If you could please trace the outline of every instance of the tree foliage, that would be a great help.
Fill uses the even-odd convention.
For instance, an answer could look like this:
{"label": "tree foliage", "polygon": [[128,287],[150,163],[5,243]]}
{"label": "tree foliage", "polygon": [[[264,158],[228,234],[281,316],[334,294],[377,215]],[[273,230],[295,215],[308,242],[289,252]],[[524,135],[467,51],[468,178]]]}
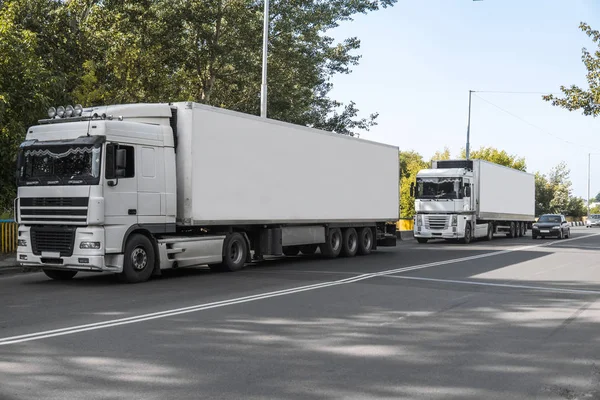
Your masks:
{"label": "tree foliage", "polygon": [[442,151],[436,151],[432,157],[431,159],[432,161],[443,160],[450,160],[451,156],[450,151],[448,147],[444,147],[444,150]]}
{"label": "tree foliage", "polygon": [[[491,147],[481,147],[478,149],[470,152],[470,159],[479,159],[491,162],[526,172],[526,163],[524,158],[508,154],[505,150],[501,150]],[[466,158],[466,152],[464,148],[461,153],[461,158]]]}
{"label": "tree foliage", "polygon": [[543,100],[551,102],[555,106],[561,107],[570,111],[581,110],[584,115],[591,116],[596,116],[600,114],[600,32],[591,28],[587,23],[582,22],[579,27],[585,34],[591,38],[593,42],[598,48],[594,51],[590,51],[586,48],[582,48],[582,60],[587,70],[586,78],[588,86],[586,89],[573,84],[569,86],[561,86],[560,89],[563,94],[562,98],[551,94],[543,96]]}
{"label": "tree foliage", "polygon": [[536,215],[548,213],[566,213],[570,215],[579,217],[581,213],[581,206],[586,209],[582,199],[577,200],[571,196],[571,188],[572,184],[569,177],[570,172],[565,162],[561,162],[556,166],[546,175],[536,173]]}
{"label": "tree foliage", "polygon": [[[48,106],[79,102],[85,106],[135,102],[195,101],[257,115],[260,110],[263,2],[251,0],[3,0],[0,4],[0,168],[0,209],[10,209],[14,192],[13,172],[16,147],[23,138],[26,128],[43,116]],[[356,14],[364,14],[394,5],[397,0],[270,0],[268,78],[268,110],[270,118],[351,135],[366,131],[376,124],[377,112],[362,119],[354,101],[344,104],[330,97],[333,75],[348,74],[359,61],[360,40],[354,36],[337,43],[329,33],[343,21],[351,21]]]}
{"label": "tree foliage", "polygon": [[400,173],[400,216],[403,218],[412,218],[415,212],[414,207],[414,198],[410,194],[410,184],[415,182],[417,173],[422,169],[428,168],[429,164],[425,162],[420,154],[414,151],[402,151],[399,153]]}

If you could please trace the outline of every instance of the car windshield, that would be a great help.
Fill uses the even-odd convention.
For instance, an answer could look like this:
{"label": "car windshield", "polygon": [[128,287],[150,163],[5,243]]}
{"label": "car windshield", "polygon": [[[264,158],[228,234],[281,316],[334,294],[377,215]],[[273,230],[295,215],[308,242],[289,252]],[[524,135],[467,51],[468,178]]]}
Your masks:
{"label": "car windshield", "polygon": [[600,215],[596,214],[592,214],[588,217],[591,218],[589,219],[596,220],[600,219]]}
{"label": "car windshield", "polygon": [[448,178],[417,178],[417,184],[416,199],[459,199],[463,198],[462,192],[461,190],[462,178],[457,178],[452,177]]}
{"label": "car windshield", "polygon": [[19,185],[27,185],[52,184],[65,185],[88,184],[98,184],[100,176],[101,147],[86,145],[55,145],[45,147],[39,146],[22,148],[18,172],[19,180]]}
{"label": "car windshield", "polygon": [[539,218],[538,222],[559,223],[561,222],[561,218],[560,216],[550,215],[544,215]]}

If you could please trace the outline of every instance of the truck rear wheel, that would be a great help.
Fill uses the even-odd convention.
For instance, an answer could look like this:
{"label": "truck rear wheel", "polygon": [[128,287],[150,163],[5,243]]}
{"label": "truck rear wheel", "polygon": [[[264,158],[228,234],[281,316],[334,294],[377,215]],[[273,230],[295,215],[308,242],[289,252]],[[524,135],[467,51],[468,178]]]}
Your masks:
{"label": "truck rear wheel", "polygon": [[318,248],[318,245],[316,244],[313,244],[309,245],[304,245],[300,246],[300,250],[303,255],[311,255],[315,254]]}
{"label": "truck rear wheel", "polygon": [[358,250],[358,236],[356,230],[353,228],[346,228],[343,233],[343,240],[341,254],[345,257],[354,257]]}
{"label": "truck rear wheel", "polygon": [[58,280],[63,281],[72,279],[78,272],[78,271],[61,270],[43,269],[43,272],[50,278],[54,280]]}
{"label": "truck rear wheel", "polygon": [[420,244],[424,244],[428,243],[428,238],[417,238],[417,242]]}
{"label": "truck rear wheel", "polygon": [[357,236],[358,238],[358,246],[357,253],[360,255],[367,255],[371,253],[373,246],[373,233],[371,229],[367,227],[363,227],[365,228],[360,229]]}
{"label": "truck rear wheel", "polygon": [[338,228],[331,228],[329,232],[326,243],[320,244],[321,253],[325,256],[329,258],[333,258],[337,257],[340,253],[342,249],[342,242],[343,240],[341,230]]}
{"label": "truck rear wheel", "polygon": [[517,222],[517,237],[522,237],[523,235],[523,223],[521,222]]}
{"label": "truck rear wheel", "polygon": [[148,280],[152,274],[155,264],[155,254],[153,245],[149,238],[141,234],[133,234],[128,240],[125,249],[123,271],[118,277],[123,281],[129,283],[140,283]]}
{"label": "truck rear wheel", "polygon": [[521,237],[524,237],[526,234],[527,230],[527,226],[525,222],[522,222],[521,225]]}
{"label": "truck rear wheel", "polygon": [[287,256],[296,256],[299,254],[300,250],[301,249],[297,246],[284,246],[283,249],[283,254]]}
{"label": "truck rear wheel", "polygon": [[246,242],[242,234],[236,232],[229,235],[226,238],[223,245],[223,262],[216,268],[221,271],[232,272],[240,270],[244,266],[247,256],[247,247]]}
{"label": "truck rear wheel", "polygon": [[514,238],[516,237],[516,229],[515,224],[516,223],[512,222],[510,224],[510,229],[509,233],[506,234],[507,237]]}

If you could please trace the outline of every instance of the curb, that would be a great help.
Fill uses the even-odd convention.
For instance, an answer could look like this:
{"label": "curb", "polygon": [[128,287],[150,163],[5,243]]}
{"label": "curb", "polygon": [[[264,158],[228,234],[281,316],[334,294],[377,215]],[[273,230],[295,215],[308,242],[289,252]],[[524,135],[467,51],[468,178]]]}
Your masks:
{"label": "curb", "polygon": [[411,231],[398,231],[397,230],[396,235],[399,240],[412,240],[414,237],[414,233],[411,229]]}

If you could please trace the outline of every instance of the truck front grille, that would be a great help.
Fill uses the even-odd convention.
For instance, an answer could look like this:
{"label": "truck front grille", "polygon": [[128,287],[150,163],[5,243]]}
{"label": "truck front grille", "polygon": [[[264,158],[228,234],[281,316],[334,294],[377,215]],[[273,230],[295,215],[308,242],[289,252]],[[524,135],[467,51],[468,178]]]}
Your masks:
{"label": "truck front grille", "polygon": [[31,234],[32,248],[34,254],[39,256],[43,252],[47,252],[60,253],[60,257],[68,257],[72,256],[75,236],[75,228],[67,227],[32,227],[30,233]]}
{"label": "truck front grille", "polygon": [[435,216],[425,215],[425,226],[427,229],[438,230],[442,230],[446,229],[448,220],[447,216]]}
{"label": "truck front grille", "polygon": [[19,198],[19,206],[20,221],[24,224],[29,224],[52,223],[60,225],[67,223],[81,225],[85,225],[87,220],[88,206],[88,197],[45,197],[41,198]]}

